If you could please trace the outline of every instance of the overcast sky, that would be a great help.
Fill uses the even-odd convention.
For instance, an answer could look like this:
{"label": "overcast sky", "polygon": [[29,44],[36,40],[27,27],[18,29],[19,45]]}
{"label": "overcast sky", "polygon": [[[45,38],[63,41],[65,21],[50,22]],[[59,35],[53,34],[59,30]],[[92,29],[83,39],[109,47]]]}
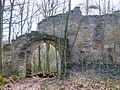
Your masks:
{"label": "overcast sky", "polygon": [[[84,11],[86,4],[86,0],[71,0],[71,9],[73,10],[76,6],[80,6],[81,8],[82,14],[86,14],[84,12],[86,11]],[[106,0],[106,9],[107,7],[108,3],[107,5],[108,1],[110,1],[110,6],[113,6],[114,10],[114,11],[119,10],[120,10],[120,0]],[[100,0],[89,0],[90,5],[98,5],[98,1]],[[105,0],[101,0],[101,7],[103,5],[104,1]],[[92,11],[94,12],[90,11],[91,12],[94,14],[99,12]],[[37,26],[37,25],[36,24],[36,26]],[[37,30],[37,27],[36,28]],[[34,29],[35,29],[35,28],[34,27]]]}
{"label": "overcast sky", "polygon": [[[85,4],[86,0],[71,0],[72,8],[72,10],[75,6],[79,6],[81,4]],[[106,4],[108,1],[110,1],[110,5],[113,5],[115,9],[116,9],[120,8],[120,0],[110,0],[106,0]],[[90,3],[94,4],[98,3],[99,0],[89,0]],[[104,0],[101,0],[102,3]]]}

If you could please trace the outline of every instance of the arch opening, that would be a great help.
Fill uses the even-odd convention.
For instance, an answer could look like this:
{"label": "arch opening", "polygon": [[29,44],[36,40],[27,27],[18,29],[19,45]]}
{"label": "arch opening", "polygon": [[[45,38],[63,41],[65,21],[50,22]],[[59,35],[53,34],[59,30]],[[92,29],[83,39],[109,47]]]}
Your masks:
{"label": "arch opening", "polygon": [[53,74],[57,73],[55,74],[60,74],[61,70],[61,59],[59,51],[52,45],[50,44],[44,43],[40,45],[34,50],[33,49],[32,59],[31,63],[32,61],[32,70],[33,74],[39,74],[37,73],[46,74],[50,74],[55,73]]}
{"label": "arch opening", "polygon": [[[12,72],[17,73],[15,74],[21,75],[26,77],[27,76],[32,76],[32,75],[40,72],[45,73],[52,73],[57,72],[57,75],[60,75],[61,78],[64,74],[66,69],[65,65],[66,67],[69,58],[68,53],[66,55],[65,50],[68,51],[69,49],[68,44],[68,40],[67,43],[67,49],[64,49],[64,38],[60,38],[55,36],[47,35],[46,34],[44,35],[37,32],[34,33],[31,33],[20,37],[16,40],[12,42],[14,51],[13,53],[13,57],[14,59],[12,63]],[[44,52],[45,54],[44,56]],[[40,54],[42,55],[39,55]]]}
{"label": "arch opening", "polygon": [[62,68],[62,64],[61,64],[63,60],[64,59],[62,53],[63,55],[63,50],[61,46],[59,46],[57,42],[48,40],[46,41],[42,40],[37,42],[36,42],[31,45],[31,46],[26,49],[26,55],[25,53],[26,57],[25,55],[26,59],[25,57],[26,61],[26,76],[40,74],[50,74],[50,75],[54,74],[54,76],[60,76],[61,74]]}

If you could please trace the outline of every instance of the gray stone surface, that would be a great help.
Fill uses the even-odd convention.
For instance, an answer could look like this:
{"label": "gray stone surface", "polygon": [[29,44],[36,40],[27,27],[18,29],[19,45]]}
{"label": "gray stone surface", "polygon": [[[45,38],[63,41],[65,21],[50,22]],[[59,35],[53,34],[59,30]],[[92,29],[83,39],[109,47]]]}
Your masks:
{"label": "gray stone surface", "polygon": [[[103,43],[104,43],[103,48],[104,46],[104,53],[109,53],[105,51],[106,50],[112,47],[112,51],[114,52],[114,51],[113,49],[115,45],[117,47],[115,51],[117,53],[120,54],[120,46],[118,45],[120,42],[120,14],[119,12],[111,13],[113,14],[100,15],[102,16],[96,15],[84,16],[82,15],[79,7],[76,7],[75,9],[71,11],[68,23],[67,37],[69,40],[69,45],[71,48],[72,53],[71,57],[72,56],[71,60],[76,62],[77,61],[81,59],[80,56],[80,51],[84,51],[89,57],[89,54],[92,55],[95,59],[100,58],[101,50],[101,44],[98,42],[93,40],[97,37],[94,37],[95,29],[99,24],[100,26],[101,30],[98,30],[99,35],[96,35],[99,37],[97,38],[102,37],[104,38]],[[38,32],[42,33],[46,33],[49,34],[54,35],[55,32],[55,35],[60,37],[64,37],[65,25],[65,20],[66,16],[62,14],[58,14],[60,15],[53,16],[46,19],[45,19],[39,23],[38,24]],[[119,58],[112,61],[119,62],[120,62]],[[112,57],[118,57],[118,54],[117,56],[112,55]],[[113,44],[117,43],[116,44],[116,45]],[[75,44],[74,42],[75,39]],[[77,34],[77,38],[76,36]],[[105,57],[107,57],[106,55]],[[89,53],[88,52],[89,50]],[[91,59],[92,61],[92,58]]]}

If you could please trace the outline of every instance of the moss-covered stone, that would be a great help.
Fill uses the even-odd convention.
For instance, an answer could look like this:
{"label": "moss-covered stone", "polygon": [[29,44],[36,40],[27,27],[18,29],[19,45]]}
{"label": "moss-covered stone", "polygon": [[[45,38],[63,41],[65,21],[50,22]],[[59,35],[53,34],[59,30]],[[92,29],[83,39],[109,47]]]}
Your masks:
{"label": "moss-covered stone", "polygon": [[32,73],[32,65],[30,64],[26,66],[26,70],[27,68],[26,72],[27,76],[31,75]]}
{"label": "moss-covered stone", "polygon": [[3,50],[4,52],[11,51],[12,47],[11,48],[11,44],[7,44],[3,45]]}

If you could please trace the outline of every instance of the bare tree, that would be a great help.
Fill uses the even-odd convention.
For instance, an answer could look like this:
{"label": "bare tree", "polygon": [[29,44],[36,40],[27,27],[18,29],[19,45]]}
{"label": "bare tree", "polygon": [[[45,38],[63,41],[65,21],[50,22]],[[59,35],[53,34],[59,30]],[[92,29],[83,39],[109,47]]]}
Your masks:
{"label": "bare tree", "polygon": [[86,0],[86,15],[88,15],[89,11],[89,0]]}
{"label": "bare tree", "polygon": [[67,63],[67,56],[66,58],[67,52],[66,53],[67,49],[67,36],[68,26],[68,22],[71,10],[71,0],[69,0],[69,6],[68,4],[69,8],[66,18],[65,22],[65,26],[64,37],[65,40],[64,41],[64,55],[65,59],[64,64],[64,76],[66,76]]}
{"label": "bare tree", "polygon": [[11,27],[12,22],[13,10],[14,6],[14,2],[15,0],[12,1],[10,0],[11,8],[10,12],[10,16],[9,27],[9,32],[8,41],[9,45],[11,41],[11,29],[12,25]]}
{"label": "bare tree", "polygon": [[23,16],[24,12],[25,0],[24,0],[22,5],[19,5],[20,11],[20,16],[21,24],[21,28],[20,32],[21,30],[21,36],[23,32],[23,27],[25,23],[25,20],[23,23]]}
{"label": "bare tree", "polygon": [[27,8],[27,17],[29,15],[30,18],[27,19],[27,32],[30,33],[32,26],[32,22],[34,17],[37,13],[39,10],[39,8],[36,9],[38,10],[34,10],[35,8],[34,2],[33,4],[31,12],[30,11],[30,3],[28,3]]}
{"label": "bare tree", "polygon": [[40,5],[36,4],[36,2],[35,1],[27,0],[23,0],[19,1],[15,0],[10,0],[8,1],[7,2],[7,6],[6,4],[5,8],[4,12],[5,10],[4,21],[3,20],[5,28],[4,26],[5,32],[6,30],[9,34],[8,35],[8,42],[10,45],[11,38],[11,34],[15,40],[14,35],[17,36],[21,35],[27,32],[28,34],[31,30],[35,19],[41,15],[45,18],[49,16],[54,15],[57,13],[57,10],[60,4],[63,4],[58,2],[60,1],[58,0],[42,0]]}
{"label": "bare tree", "polygon": [[3,16],[2,7],[2,0],[0,0],[0,75],[2,72],[2,35],[3,29],[2,26],[3,28],[2,19],[2,14]]}
{"label": "bare tree", "polygon": [[3,32],[3,13],[5,2],[5,0],[1,1],[3,0],[0,0],[0,74],[2,74],[2,44]]}
{"label": "bare tree", "polygon": [[59,0],[43,0],[41,6],[41,8],[40,6],[40,5],[37,4],[38,7],[40,8],[42,9],[38,12],[40,12],[44,18],[48,18],[46,17],[54,15],[57,13],[57,10],[59,6],[60,5]]}

